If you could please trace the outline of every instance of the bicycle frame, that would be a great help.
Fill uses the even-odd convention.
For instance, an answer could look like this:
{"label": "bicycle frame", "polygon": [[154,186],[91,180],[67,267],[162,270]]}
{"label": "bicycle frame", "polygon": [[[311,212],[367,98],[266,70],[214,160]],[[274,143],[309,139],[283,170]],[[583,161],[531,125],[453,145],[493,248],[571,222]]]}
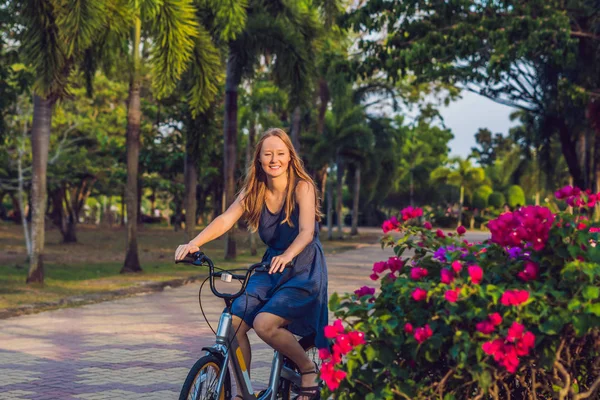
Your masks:
{"label": "bicycle frame", "polygon": [[223,356],[225,368],[221,369],[215,393],[219,394],[223,388],[227,371],[227,367],[230,360],[233,367],[233,372],[242,386],[238,388],[238,393],[242,395],[245,400],[276,400],[280,379],[282,377],[299,386],[301,385],[301,380],[300,375],[293,370],[283,364],[283,357],[278,351],[274,351],[274,355],[268,387],[263,395],[257,398],[254,394],[252,385],[248,371],[248,367],[242,353],[236,338],[232,323],[232,315],[227,309],[221,316],[216,333],[216,344],[209,348],[202,348],[209,353],[218,353]]}

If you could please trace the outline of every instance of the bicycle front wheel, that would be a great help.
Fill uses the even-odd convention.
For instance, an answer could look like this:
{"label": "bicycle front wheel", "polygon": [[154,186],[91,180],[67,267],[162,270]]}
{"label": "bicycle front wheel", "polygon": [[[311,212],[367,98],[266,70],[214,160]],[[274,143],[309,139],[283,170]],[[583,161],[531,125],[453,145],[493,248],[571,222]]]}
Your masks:
{"label": "bicycle front wheel", "polygon": [[191,369],[188,374],[185,381],[180,394],[179,400],[229,400],[231,397],[231,384],[229,371],[226,373],[224,385],[220,393],[216,394],[218,380],[220,373],[223,368],[228,368],[224,364],[223,358],[212,354],[203,357],[198,360]]}

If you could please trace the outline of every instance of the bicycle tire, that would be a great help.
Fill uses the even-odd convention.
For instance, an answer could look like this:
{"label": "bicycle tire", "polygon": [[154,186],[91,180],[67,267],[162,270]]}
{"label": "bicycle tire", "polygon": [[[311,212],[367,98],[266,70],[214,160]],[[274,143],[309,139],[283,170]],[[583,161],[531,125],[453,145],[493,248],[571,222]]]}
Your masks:
{"label": "bicycle tire", "polygon": [[[210,390],[211,384],[216,386],[220,372],[223,367],[224,362],[224,358],[213,354],[209,354],[199,359],[193,366],[188,373],[180,394],[179,400],[229,400],[231,397],[231,383],[229,370],[226,374],[224,386],[218,398]],[[207,374],[210,367],[215,372],[211,375],[213,379],[208,382],[204,381],[208,378],[202,378],[202,372],[207,370]],[[196,397],[191,391],[197,387],[194,391],[201,393],[205,387],[208,393],[206,397]]]}
{"label": "bicycle tire", "polygon": [[[311,358],[320,368],[321,361],[318,356],[318,350],[314,343],[314,336],[308,336],[300,339],[299,343],[307,353],[310,352],[309,358]],[[282,378],[280,382],[277,399],[286,400],[292,400],[292,382]],[[299,372],[298,367],[290,359],[284,358],[284,364],[293,369]]]}

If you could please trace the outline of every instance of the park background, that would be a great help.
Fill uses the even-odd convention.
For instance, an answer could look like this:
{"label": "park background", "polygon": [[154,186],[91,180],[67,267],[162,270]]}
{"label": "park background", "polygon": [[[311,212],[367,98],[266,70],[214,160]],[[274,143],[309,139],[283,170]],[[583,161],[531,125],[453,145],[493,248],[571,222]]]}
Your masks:
{"label": "park background", "polygon": [[[397,2],[320,0],[308,1],[259,0],[31,1],[0,2],[0,309],[19,308],[34,303],[56,303],[65,298],[195,275],[199,271],[171,265],[170,256],[177,244],[185,243],[233,201],[256,139],[270,126],[287,129],[323,195],[323,239],[331,253],[378,240],[375,231],[358,227],[376,227],[406,206],[422,206],[428,219],[441,228],[486,229],[487,222],[509,208],[538,203],[559,209],[551,193],[566,183],[596,192],[600,176],[598,5],[594,1],[486,3],[459,1],[448,5],[416,1]],[[261,243],[242,223],[208,249],[229,266],[246,264],[260,255]]]}

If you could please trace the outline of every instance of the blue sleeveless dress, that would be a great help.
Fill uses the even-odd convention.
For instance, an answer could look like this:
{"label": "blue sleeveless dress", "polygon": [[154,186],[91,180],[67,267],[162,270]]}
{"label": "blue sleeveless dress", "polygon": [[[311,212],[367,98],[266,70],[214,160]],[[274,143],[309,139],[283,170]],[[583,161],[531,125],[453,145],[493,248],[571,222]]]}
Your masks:
{"label": "blue sleeveless dress", "polygon": [[[319,227],[316,221],[312,242],[305,247],[302,252],[295,257],[292,268],[287,268],[281,273],[257,272],[251,276],[247,289],[247,294],[236,299],[232,306],[232,313],[242,319],[251,327],[256,316],[261,312],[271,313],[291,321],[287,329],[295,335],[304,336],[315,334],[315,345],[319,348],[327,347],[328,343],[324,335],[324,329],[328,322],[328,313],[327,270],[324,253],[319,238]],[[285,218],[284,206],[278,214],[274,214],[264,205],[260,218],[258,230],[260,238],[268,247],[263,257],[262,261],[270,261],[272,257],[282,254],[291,244],[299,233],[299,208],[297,203],[291,217],[293,228],[287,223],[281,223]]]}

